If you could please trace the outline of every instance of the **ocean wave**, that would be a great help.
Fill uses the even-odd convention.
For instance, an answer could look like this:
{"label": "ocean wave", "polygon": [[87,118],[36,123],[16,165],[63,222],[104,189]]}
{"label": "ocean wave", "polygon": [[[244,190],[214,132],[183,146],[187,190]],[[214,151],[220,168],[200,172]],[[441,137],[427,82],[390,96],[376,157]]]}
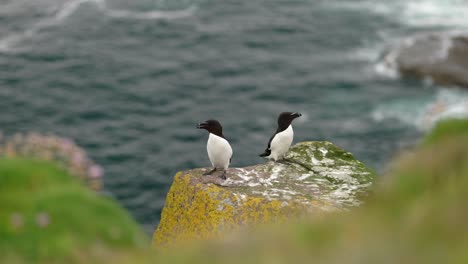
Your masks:
{"label": "ocean wave", "polygon": [[382,55],[382,50],[388,50],[387,44],[383,41],[378,43],[365,45],[347,52],[346,57],[350,60],[355,61],[366,62],[370,64],[369,71],[372,75],[376,74],[383,77],[390,79],[398,79],[400,76],[396,63],[397,53],[392,50]]}
{"label": "ocean wave", "polygon": [[464,28],[468,28],[468,24],[465,19],[468,15],[468,1],[464,0],[409,0],[411,1],[400,0],[381,2],[367,0],[361,1],[351,1],[347,0],[336,2],[325,2],[327,7],[344,10],[349,10],[359,12],[364,11],[383,16],[403,24],[416,27],[431,27]]}
{"label": "ocean wave", "polygon": [[395,120],[416,128],[423,131],[429,130],[439,121],[443,119],[454,118],[468,118],[468,91],[460,90],[453,88],[445,88],[440,90],[432,97],[424,99],[413,100],[409,99],[393,101],[380,106],[371,113],[375,122],[387,122],[391,120]]}
{"label": "ocean wave", "polygon": [[115,18],[123,18],[148,20],[161,19],[175,19],[187,17],[192,15],[196,8],[195,6],[192,6],[184,10],[164,11],[151,11],[141,12],[124,10],[120,10],[104,9],[102,10],[107,16]]}
{"label": "ocean wave", "polygon": [[67,2],[56,12],[54,16],[41,20],[33,25],[32,27],[24,31],[17,33],[11,34],[0,40],[0,52],[4,52],[4,53],[15,50],[14,46],[15,46],[22,41],[31,38],[35,35],[40,31],[46,28],[57,25],[61,23],[67,18],[73,14],[83,3],[91,2],[97,4],[97,6],[101,6],[104,4],[103,0],[75,0]]}
{"label": "ocean wave", "polygon": [[391,46],[393,47],[386,47],[387,51],[382,54],[382,49],[380,50],[380,54],[379,58],[375,61],[374,66],[374,72],[379,75],[391,79],[396,79],[400,77],[400,74],[398,68],[397,59],[400,54],[400,50],[404,47],[408,47],[414,44],[414,38],[410,37],[399,40],[393,42],[398,43]]}
{"label": "ocean wave", "polygon": [[403,16],[404,22],[411,26],[438,27],[443,26],[450,27],[467,28],[468,24],[465,19],[468,15],[468,1],[464,0],[419,0],[417,1],[408,1],[403,4]]}
{"label": "ocean wave", "polygon": [[62,21],[67,18],[71,16],[82,4],[87,3],[92,3],[96,4],[96,6],[100,8],[100,9],[105,8],[105,0],[74,0],[66,2],[63,6],[62,6],[51,20],[52,21],[58,21],[56,22]]}
{"label": "ocean wave", "polygon": [[101,12],[105,15],[112,18],[127,19],[150,20],[166,19],[167,20],[182,18],[187,17],[192,15],[196,9],[194,5],[182,10],[174,10],[162,11],[158,10],[148,11],[134,11],[114,9],[108,7],[105,0],[72,0],[66,2],[57,10],[53,16],[43,19],[36,23],[30,28],[18,33],[14,33],[0,39],[0,53],[7,53],[16,50],[15,46],[21,42],[34,36],[40,31],[46,28],[52,27],[60,24],[72,15],[79,9],[81,5],[90,3],[95,5],[98,9]]}

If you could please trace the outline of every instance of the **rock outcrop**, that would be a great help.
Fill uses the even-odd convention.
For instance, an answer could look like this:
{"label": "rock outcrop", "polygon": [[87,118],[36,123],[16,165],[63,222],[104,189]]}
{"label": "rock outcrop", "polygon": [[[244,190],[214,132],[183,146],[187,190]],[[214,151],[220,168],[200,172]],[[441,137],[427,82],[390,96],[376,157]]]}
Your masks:
{"label": "rock outcrop", "polygon": [[444,85],[455,85],[464,87],[468,87],[468,36],[457,34],[437,34],[433,33],[409,38],[402,42],[396,47],[390,50],[384,54],[382,64],[385,67],[396,70],[403,75],[421,78],[430,78],[434,83]]}
{"label": "rock outcrop", "polygon": [[233,168],[229,169],[226,180],[221,180],[216,173],[212,176],[205,176],[201,175],[208,169],[196,169],[180,172],[175,176],[173,184],[168,194],[160,223],[153,237],[153,245],[158,246],[166,246],[180,241],[220,237],[240,226],[269,222],[284,221],[289,217],[307,213],[313,214],[328,211],[340,210],[359,205],[362,197],[367,191],[374,177],[374,173],[360,162],[354,158],[352,154],[341,149],[329,142],[304,142],[293,146],[288,153],[285,161],[276,163],[272,162],[243,168]]}

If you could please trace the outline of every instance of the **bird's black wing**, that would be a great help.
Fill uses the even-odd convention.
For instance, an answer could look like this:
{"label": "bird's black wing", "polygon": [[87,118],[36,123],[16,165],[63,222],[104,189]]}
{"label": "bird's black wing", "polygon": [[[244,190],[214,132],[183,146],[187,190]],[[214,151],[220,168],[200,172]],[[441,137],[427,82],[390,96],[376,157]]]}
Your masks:
{"label": "bird's black wing", "polygon": [[270,155],[271,153],[271,144],[272,140],[276,134],[277,133],[274,133],[269,140],[268,145],[268,146],[264,152],[265,153],[263,153],[258,156],[262,157],[266,157]]}

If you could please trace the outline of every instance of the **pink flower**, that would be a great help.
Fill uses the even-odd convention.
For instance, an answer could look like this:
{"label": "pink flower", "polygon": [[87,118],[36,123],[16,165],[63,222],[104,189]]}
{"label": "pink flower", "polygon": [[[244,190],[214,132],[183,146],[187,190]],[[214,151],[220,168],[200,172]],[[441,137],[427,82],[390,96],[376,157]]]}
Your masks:
{"label": "pink flower", "polygon": [[82,165],[82,162],[84,162],[85,158],[83,154],[84,153],[78,152],[74,152],[72,158],[72,162],[74,166],[78,167]]}
{"label": "pink flower", "polygon": [[50,219],[48,214],[46,213],[41,213],[36,216],[36,222],[39,227],[43,228],[47,227],[50,223]]}
{"label": "pink flower", "polygon": [[10,217],[10,221],[12,226],[16,229],[18,229],[22,227],[24,223],[23,216],[19,213],[13,213]]}
{"label": "pink flower", "polygon": [[101,178],[103,175],[103,168],[98,165],[92,165],[88,170],[88,174],[90,178]]}
{"label": "pink flower", "polygon": [[62,138],[64,139],[61,139],[61,145],[63,150],[67,152],[68,151],[72,149],[74,145],[74,142],[71,140],[66,138]]}

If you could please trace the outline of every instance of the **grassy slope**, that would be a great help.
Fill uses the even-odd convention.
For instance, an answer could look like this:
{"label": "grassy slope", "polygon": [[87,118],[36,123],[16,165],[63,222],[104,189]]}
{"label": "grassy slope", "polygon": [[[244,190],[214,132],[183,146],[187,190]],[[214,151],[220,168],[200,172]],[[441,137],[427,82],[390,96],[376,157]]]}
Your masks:
{"label": "grassy slope", "polygon": [[429,135],[427,135],[423,143],[427,145],[431,144],[436,143],[445,139],[448,139],[452,137],[456,137],[460,140],[468,140],[468,121],[465,119],[453,119],[455,120],[450,120],[442,122],[433,129]]}
{"label": "grassy slope", "polygon": [[455,120],[441,123],[413,153],[404,155],[397,160],[389,175],[384,176],[381,184],[375,187],[374,194],[365,206],[349,213],[330,215],[321,219],[311,219],[295,224],[267,227],[263,230],[237,235],[227,241],[219,242],[213,241],[208,244],[191,248],[184,254],[179,250],[167,253],[165,261],[183,263],[189,260],[194,263],[461,263],[468,263],[468,173],[468,120]]}
{"label": "grassy slope", "polygon": [[20,262],[35,263],[70,262],[87,263],[107,257],[111,258],[114,252],[122,250],[137,250],[147,245],[148,241],[134,220],[112,200],[100,197],[85,187],[63,170],[51,163],[38,161],[18,159],[1,159],[0,164],[0,263]]}

